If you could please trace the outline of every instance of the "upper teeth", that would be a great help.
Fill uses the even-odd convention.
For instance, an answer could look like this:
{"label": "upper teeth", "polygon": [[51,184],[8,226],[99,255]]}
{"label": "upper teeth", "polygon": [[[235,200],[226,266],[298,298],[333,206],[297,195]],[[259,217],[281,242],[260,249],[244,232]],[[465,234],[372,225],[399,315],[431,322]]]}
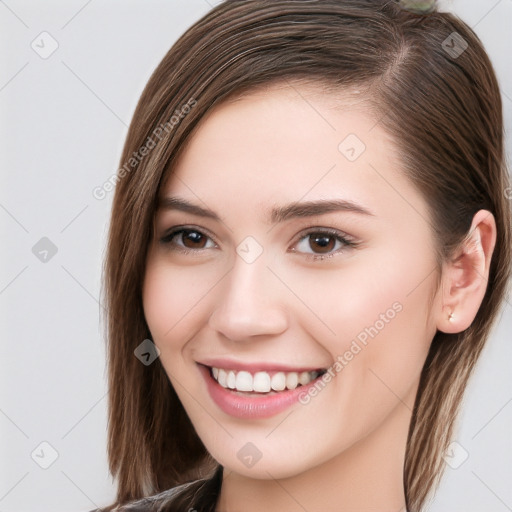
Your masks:
{"label": "upper teeth", "polygon": [[213,367],[212,372],[213,377],[222,387],[245,392],[258,392],[281,391],[285,389],[294,389],[300,385],[306,385],[321,374],[317,371],[291,372],[278,372],[271,375],[264,371],[257,372],[253,375],[247,371],[226,370]]}

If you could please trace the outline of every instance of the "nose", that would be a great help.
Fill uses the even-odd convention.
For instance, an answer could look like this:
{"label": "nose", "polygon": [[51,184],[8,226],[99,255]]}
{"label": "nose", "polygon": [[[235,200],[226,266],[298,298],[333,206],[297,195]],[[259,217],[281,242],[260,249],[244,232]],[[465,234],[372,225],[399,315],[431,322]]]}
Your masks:
{"label": "nose", "polygon": [[245,341],[252,340],[254,336],[269,335],[276,335],[285,331],[288,326],[288,320],[284,302],[282,298],[282,292],[279,288],[280,282],[276,277],[267,267],[265,257],[260,257],[254,262],[248,263],[236,255],[236,260],[232,269],[218,286],[218,292],[215,297],[214,310],[209,319],[209,327],[232,341]]}

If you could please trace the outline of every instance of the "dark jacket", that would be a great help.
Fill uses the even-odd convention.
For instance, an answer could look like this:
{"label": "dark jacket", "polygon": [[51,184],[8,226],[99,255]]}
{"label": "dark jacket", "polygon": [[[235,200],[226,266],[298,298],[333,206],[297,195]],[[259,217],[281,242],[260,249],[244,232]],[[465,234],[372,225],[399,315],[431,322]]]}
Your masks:
{"label": "dark jacket", "polygon": [[[183,484],[161,492],[157,494],[129,502],[115,508],[110,512],[215,512],[217,500],[220,493],[223,471],[220,465],[211,478],[197,480]],[[89,511],[92,512],[103,512],[102,508]],[[182,499],[178,499],[181,495]]]}

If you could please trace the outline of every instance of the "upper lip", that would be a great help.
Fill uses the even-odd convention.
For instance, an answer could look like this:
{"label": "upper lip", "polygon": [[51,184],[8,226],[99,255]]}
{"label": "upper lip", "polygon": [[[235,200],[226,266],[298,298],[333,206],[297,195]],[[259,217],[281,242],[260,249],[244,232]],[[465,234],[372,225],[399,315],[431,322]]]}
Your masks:
{"label": "upper lip", "polygon": [[196,362],[205,366],[223,369],[241,371],[247,371],[251,373],[254,373],[258,371],[272,371],[297,372],[322,370],[326,367],[318,366],[297,366],[293,367],[282,363],[262,362],[245,362],[222,358],[213,358]]}

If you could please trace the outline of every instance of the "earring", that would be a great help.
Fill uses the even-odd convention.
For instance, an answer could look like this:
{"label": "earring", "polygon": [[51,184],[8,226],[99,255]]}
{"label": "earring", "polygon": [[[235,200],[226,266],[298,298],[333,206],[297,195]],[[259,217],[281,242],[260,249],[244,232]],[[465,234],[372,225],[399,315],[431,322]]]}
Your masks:
{"label": "earring", "polygon": [[450,322],[453,321],[454,317],[454,314],[452,313],[451,312],[448,318],[448,319]]}

